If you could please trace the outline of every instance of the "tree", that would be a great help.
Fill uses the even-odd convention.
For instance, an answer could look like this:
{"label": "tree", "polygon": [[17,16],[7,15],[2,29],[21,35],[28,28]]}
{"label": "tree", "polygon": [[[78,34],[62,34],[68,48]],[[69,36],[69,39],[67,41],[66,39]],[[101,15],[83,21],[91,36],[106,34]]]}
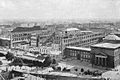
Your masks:
{"label": "tree", "polygon": [[43,61],[43,66],[46,67],[50,66],[50,65],[52,61],[51,62],[51,57],[49,56],[48,55],[45,59],[44,63]]}
{"label": "tree", "polygon": [[43,63],[38,61],[33,61],[33,65],[39,67],[43,66]]}
{"label": "tree", "polygon": [[55,67],[55,66],[52,66],[53,70],[57,69]]}
{"label": "tree", "polygon": [[13,60],[14,59],[14,55],[12,53],[8,52],[7,53],[5,56],[8,61]]}
{"label": "tree", "polygon": [[57,70],[60,71],[61,71],[61,67],[57,67]]}
{"label": "tree", "polygon": [[0,63],[1,66],[3,64],[1,60]]}
{"label": "tree", "polygon": [[56,60],[54,58],[52,64],[56,64]]}
{"label": "tree", "polygon": [[81,72],[84,72],[84,70],[85,69],[81,68]]}
{"label": "tree", "polygon": [[6,56],[4,54],[0,53],[0,57]]}
{"label": "tree", "polygon": [[68,70],[64,67],[63,70],[64,71]]}
{"label": "tree", "polygon": [[103,42],[103,38],[102,37],[98,39],[98,43]]}
{"label": "tree", "polygon": [[15,58],[10,65],[16,65],[14,66],[20,65],[18,66],[23,66],[23,64],[24,64],[22,59],[20,58]]}
{"label": "tree", "polygon": [[88,75],[91,75],[92,74],[90,70],[89,69],[86,71]]}
{"label": "tree", "polygon": [[80,60],[80,54],[77,54],[77,59]]}
{"label": "tree", "polygon": [[78,69],[75,69],[75,71],[78,71]]}

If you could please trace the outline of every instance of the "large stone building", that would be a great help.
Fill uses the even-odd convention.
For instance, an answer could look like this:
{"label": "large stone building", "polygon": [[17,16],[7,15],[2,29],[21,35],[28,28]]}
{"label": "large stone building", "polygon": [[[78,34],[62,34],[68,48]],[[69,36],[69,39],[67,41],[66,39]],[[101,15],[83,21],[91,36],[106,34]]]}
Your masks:
{"label": "large stone building", "polygon": [[120,37],[115,34],[111,34],[107,36],[103,39],[103,42],[96,44],[90,46],[92,47],[88,48],[78,47],[69,46],[64,49],[64,55],[66,58],[70,58],[74,57],[76,59],[89,62],[94,66],[92,67],[100,67],[109,68],[113,68],[119,65],[120,65]]}
{"label": "large stone building", "polygon": [[46,28],[42,28],[39,26],[36,26],[32,27],[19,27],[15,28],[12,32],[11,30],[11,47],[14,48],[18,46],[20,44],[24,42],[25,42],[29,44],[31,40],[31,34],[33,33],[37,33],[38,35],[42,33],[42,31],[47,31],[47,29]]}
{"label": "large stone building", "polygon": [[97,66],[106,67],[113,68],[119,65],[120,63],[120,39],[117,35],[113,34],[109,34],[111,35],[106,36],[104,39],[103,43],[96,44],[91,46],[91,51],[92,59],[91,57],[92,60],[91,61],[93,65],[93,66]]}
{"label": "large stone building", "polygon": [[66,46],[73,46],[86,47],[90,47],[90,46],[99,42],[99,39],[105,37],[105,34],[100,32],[85,31],[82,31],[76,28],[70,28],[60,31],[56,32],[55,38],[54,39],[54,43],[58,44],[62,45],[61,46],[60,50],[63,51]]}
{"label": "large stone building", "polygon": [[97,66],[106,67],[113,68],[119,65],[120,63],[120,42],[119,44],[109,43],[102,43],[94,45],[91,47],[91,49],[92,59],[91,57],[93,66]]}

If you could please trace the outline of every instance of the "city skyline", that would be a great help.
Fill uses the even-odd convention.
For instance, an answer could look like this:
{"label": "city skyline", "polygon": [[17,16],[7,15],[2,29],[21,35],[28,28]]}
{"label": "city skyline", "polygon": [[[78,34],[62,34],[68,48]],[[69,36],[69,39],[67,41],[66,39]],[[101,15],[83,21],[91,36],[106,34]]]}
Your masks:
{"label": "city skyline", "polygon": [[119,0],[0,0],[0,19],[22,19],[31,20],[29,19],[38,20],[42,20],[59,19],[92,19],[101,19],[99,20],[108,19],[120,19],[120,10],[119,6],[120,2]]}

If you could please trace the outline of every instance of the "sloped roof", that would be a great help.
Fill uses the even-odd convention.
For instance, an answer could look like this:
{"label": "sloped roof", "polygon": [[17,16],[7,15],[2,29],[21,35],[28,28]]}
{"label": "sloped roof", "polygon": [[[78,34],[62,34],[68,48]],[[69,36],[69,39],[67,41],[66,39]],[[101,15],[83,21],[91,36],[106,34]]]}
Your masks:
{"label": "sloped roof", "polygon": [[28,31],[26,32],[30,31],[41,30],[46,30],[46,28],[42,28],[39,26],[36,26],[32,27],[18,27],[14,29],[12,29],[14,30],[10,32],[25,32]]}
{"label": "sloped roof", "polygon": [[120,37],[116,36],[118,35],[111,34],[107,36],[103,39],[110,40],[120,40]]}

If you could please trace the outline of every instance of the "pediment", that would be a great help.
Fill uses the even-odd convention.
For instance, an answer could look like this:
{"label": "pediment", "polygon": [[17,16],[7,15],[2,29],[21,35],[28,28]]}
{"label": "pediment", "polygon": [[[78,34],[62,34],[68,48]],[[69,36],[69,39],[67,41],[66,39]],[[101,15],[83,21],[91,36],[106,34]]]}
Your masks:
{"label": "pediment", "polygon": [[102,53],[95,54],[97,55],[104,56],[108,56],[106,54],[101,52]]}

